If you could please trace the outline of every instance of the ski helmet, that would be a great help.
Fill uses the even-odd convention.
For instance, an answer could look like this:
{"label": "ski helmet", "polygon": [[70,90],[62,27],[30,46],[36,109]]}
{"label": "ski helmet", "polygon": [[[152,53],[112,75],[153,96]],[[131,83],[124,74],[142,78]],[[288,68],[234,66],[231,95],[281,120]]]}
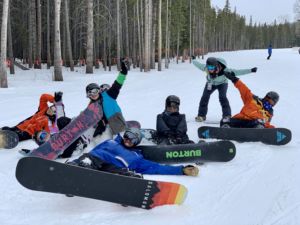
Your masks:
{"label": "ski helmet", "polygon": [[267,93],[265,97],[266,98],[267,98],[271,99],[274,103],[275,106],[276,104],[279,100],[279,94],[277,92],[271,91]]}
{"label": "ski helmet", "polygon": [[94,89],[98,89],[99,91],[100,88],[98,84],[94,83],[91,83],[87,85],[86,88],[86,93],[87,93],[92,90]]}
{"label": "ski helmet", "polygon": [[165,103],[165,107],[167,107],[171,106],[171,103],[175,103],[178,107],[180,105],[180,101],[179,97],[178,97],[174,95],[171,95],[167,97]]}
{"label": "ski helmet", "polygon": [[130,141],[133,145],[134,146],[138,145],[141,141],[142,139],[142,135],[139,129],[137,128],[128,128],[124,133],[123,138],[125,139],[129,139]]}
{"label": "ski helmet", "polygon": [[100,86],[100,92],[103,92],[108,90],[111,86],[108,84],[103,84],[101,85]]}
{"label": "ski helmet", "polygon": [[218,60],[214,57],[211,57],[207,58],[206,65],[209,66],[207,65],[213,66],[217,66],[218,64]]}

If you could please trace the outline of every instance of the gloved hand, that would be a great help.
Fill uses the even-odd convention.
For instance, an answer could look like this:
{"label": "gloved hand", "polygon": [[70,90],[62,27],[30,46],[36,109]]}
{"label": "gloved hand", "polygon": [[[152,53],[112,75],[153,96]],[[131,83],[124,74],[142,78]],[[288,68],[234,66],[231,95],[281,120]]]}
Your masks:
{"label": "gloved hand", "polygon": [[199,172],[199,169],[197,167],[190,165],[188,165],[184,167],[183,170],[184,175],[191,176],[197,176]]}
{"label": "gloved hand", "polygon": [[54,96],[54,100],[55,102],[59,102],[63,100],[62,99],[63,92],[59,91],[60,92],[55,92]]}
{"label": "gloved hand", "polygon": [[255,67],[251,69],[251,72],[256,73],[257,71],[257,67]]}
{"label": "gloved hand", "polygon": [[235,83],[240,79],[236,77],[234,72],[229,72],[225,71],[224,74],[226,77],[234,83]]}
{"label": "gloved hand", "polygon": [[100,135],[105,131],[106,128],[106,125],[104,121],[102,120],[101,119],[98,123],[93,135],[93,137],[97,137],[95,136]]}
{"label": "gloved hand", "polygon": [[196,59],[196,58],[193,54],[192,56],[192,60]]}
{"label": "gloved hand", "polygon": [[129,67],[129,62],[124,58],[123,57],[120,61],[121,67],[121,71],[120,71],[123,75],[127,75]]}

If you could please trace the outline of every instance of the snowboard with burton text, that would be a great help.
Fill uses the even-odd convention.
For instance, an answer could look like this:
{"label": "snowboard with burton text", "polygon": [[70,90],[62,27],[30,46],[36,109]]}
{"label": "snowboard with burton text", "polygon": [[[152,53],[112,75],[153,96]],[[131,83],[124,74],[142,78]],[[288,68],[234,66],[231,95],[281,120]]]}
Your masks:
{"label": "snowboard with burton text", "polygon": [[19,160],[16,169],[16,177],[19,183],[25,187],[32,190],[46,192],[69,195],[101,200],[144,209],[150,209],[157,206],[179,204],[183,203],[187,194],[187,190],[183,185],[176,183],[159,181],[147,180],[103,172],[66,164],[37,157],[25,157]]}
{"label": "snowboard with burton text", "polygon": [[142,151],[143,156],[147,159],[153,161],[161,163],[193,163],[210,162],[208,161],[217,162],[227,162],[233,159],[236,154],[236,150],[235,146],[232,142],[228,141],[218,141],[214,142],[203,142],[195,144],[190,144],[168,145],[156,145],[142,146],[138,146]]}

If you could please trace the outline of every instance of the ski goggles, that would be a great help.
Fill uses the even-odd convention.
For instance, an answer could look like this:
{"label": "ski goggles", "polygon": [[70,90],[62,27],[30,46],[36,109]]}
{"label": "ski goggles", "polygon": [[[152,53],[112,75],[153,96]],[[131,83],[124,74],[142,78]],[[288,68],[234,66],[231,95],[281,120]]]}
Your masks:
{"label": "ski goggles", "polygon": [[139,144],[139,140],[137,136],[135,134],[128,131],[126,131],[123,136],[123,138],[128,140],[134,145],[135,145]]}
{"label": "ski goggles", "polygon": [[100,90],[95,88],[96,89],[89,90],[87,93],[87,97],[93,97],[99,94]]}
{"label": "ski goggles", "polygon": [[216,68],[216,66],[212,65],[207,65],[206,68],[207,66],[207,70],[214,71]]}
{"label": "ski goggles", "polygon": [[272,110],[272,106],[273,107],[271,103],[267,100],[264,100],[263,103],[264,110],[265,109],[268,111]]}

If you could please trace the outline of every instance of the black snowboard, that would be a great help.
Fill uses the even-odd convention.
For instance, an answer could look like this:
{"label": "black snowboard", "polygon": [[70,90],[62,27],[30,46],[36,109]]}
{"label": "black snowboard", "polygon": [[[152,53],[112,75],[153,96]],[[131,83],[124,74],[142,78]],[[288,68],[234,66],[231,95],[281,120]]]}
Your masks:
{"label": "black snowboard", "polygon": [[17,133],[14,132],[9,130],[0,130],[0,148],[10,149],[14,148],[18,145],[19,141],[19,139]]}
{"label": "black snowboard", "polygon": [[199,138],[202,138],[206,139],[210,138],[215,139],[232,140],[240,142],[261,142],[266,144],[275,145],[284,145],[290,142],[292,135],[291,131],[285,128],[265,128],[261,129],[255,128],[224,128],[205,126],[203,126],[198,129],[198,134]]}
{"label": "black snowboard", "polygon": [[66,194],[101,200],[146,209],[150,209],[160,205],[173,204],[181,204],[184,200],[188,190],[182,185],[175,183],[168,182],[147,180],[131,177],[118,175],[65,164],[36,157],[26,157],[19,160],[16,170],[16,177],[20,184],[27,188],[32,190],[62,194]]}
{"label": "black snowboard", "polygon": [[194,163],[211,161],[218,162],[226,162],[231,160],[235,157],[236,151],[235,145],[229,141],[218,141],[214,142],[203,142],[196,144],[167,145],[139,146],[142,151],[142,153],[146,159],[162,163],[182,163],[187,162]]}

